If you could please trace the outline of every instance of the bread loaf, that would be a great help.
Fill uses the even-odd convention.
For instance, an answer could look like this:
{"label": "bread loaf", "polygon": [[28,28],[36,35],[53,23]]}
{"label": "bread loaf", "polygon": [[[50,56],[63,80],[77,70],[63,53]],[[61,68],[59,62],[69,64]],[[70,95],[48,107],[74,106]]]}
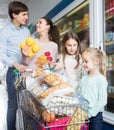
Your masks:
{"label": "bread loaf", "polygon": [[65,82],[60,76],[54,73],[48,73],[50,74],[46,74],[44,78],[44,81],[51,86],[56,86],[62,84],[66,83]]}
{"label": "bread loaf", "polygon": [[58,84],[60,85],[50,87],[38,96],[38,98],[44,98],[48,96],[53,92],[57,90],[64,89],[62,88],[71,87],[65,83],[62,84]]}

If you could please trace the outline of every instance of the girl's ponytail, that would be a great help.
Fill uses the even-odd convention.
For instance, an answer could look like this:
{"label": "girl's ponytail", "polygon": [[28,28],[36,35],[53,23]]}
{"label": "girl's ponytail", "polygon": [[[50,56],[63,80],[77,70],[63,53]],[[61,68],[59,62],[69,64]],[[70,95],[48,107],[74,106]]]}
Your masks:
{"label": "girl's ponytail", "polygon": [[100,61],[101,59],[100,65],[100,69],[99,67],[101,74],[102,74],[106,76],[106,55],[104,51],[100,50],[99,49],[100,53]]}

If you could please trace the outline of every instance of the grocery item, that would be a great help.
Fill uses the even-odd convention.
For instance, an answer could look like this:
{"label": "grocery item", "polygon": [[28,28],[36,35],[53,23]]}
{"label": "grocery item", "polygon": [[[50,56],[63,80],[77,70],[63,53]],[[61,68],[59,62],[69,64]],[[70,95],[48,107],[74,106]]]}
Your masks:
{"label": "grocery item", "polygon": [[87,26],[89,22],[89,14],[87,12],[84,16],[83,21],[84,26]]}
{"label": "grocery item", "polygon": [[33,71],[32,77],[36,78],[37,77],[44,77],[45,75],[45,71],[42,69],[44,68],[38,67]]}
{"label": "grocery item", "polygon": [[[53,96],[49,99],[52,101],[48,101],[50,102],[46,105],[52,108],[49,109],[49,111],[53,112],[57,115],[66,116],[72,116],[74,113],[76,109],[76,105],[75,107],[71,107],[70,104],[78,104],[79,100],[78,102],[78,99],[66,96],[62,95],[64,96],[59,96],[61,95],[57,96]],[[59,106],[55,108],[52,106],[57,106],[55,105]],[[67,107],[64,106],[67,105]]]}
{"label": "grocery item", "polygon": [[83,19],[79,20],[79,28],[82,29],[83,29],[84,23],[83,24]]}
{"label": "grocery item", "polygon": [[[60,119],[56,119],[55,122],[48,123],[48,126],[53,128],[50,129],[52,130],[66,130],[67,124],[69,124],[69,123],[71,119],[70,117],[64,117]],[[53,127],[56,126],[58,127]]]}
{"label": "grocery item", "polygon": [[[55,121],[54,122],[46,123],[47,126],[45,127],[45,122],[44,121],[40,121],[41,125],[39,123],[38,125],[38,130],[48,130],[46,129],[55,130],[66,130],[66,128],[68,124],[71,119],[70,117],[60,117],[62,118],[56,117]],[[47,127],[48,127],[50,128],[45,128]]]}
{"label": "grocery item", "polygon": [[74,23],[74,27],[77,32],[79,29],[79,20],[75,20]]}
{"label": "grocery item", "polygon": [[60,85],[50,87],[38,96],[38,98],[45,98],[51,94],[53,92],[57,90],[64,89],[62,88],[70,87],[70,86],[64,83],[65,84],[58,84]]}
{"label": "grocery item", "polygon": [[[75,112],[74,115],[73,115],[71,120],[69,124],[75,124],[77,125],[70,125],[72,126],[69,125],[66,130],[72,130],[70,129],[77,130],[81,130],[81,128],[83,124],[79,122],[85,122],[85,121],[87,117],[87,112],[86,112],[80,108],[78,107]],[[77,123],[78,124],[76,124],[76,123]]]}
{"label": "grocery item", "polygon": [[43,120],[47,123],[50,123],[55,121],[55,114],[52,112],[48,112],[48,111],[44,109],[42,112],[42,116]]}
{"label": "grocery item", "polygon": [[55,73],[47,73],[44,78],[44,81],[51,86],[56,86],[62,84],[64,84],[66,82],[60,77],[61,76]]}

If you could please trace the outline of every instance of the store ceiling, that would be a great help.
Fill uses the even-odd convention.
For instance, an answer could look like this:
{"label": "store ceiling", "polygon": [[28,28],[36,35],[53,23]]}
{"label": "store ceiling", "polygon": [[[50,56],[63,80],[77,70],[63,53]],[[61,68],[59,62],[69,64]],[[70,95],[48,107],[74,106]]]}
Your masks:
{"label": "store ceiling", "polygon": [[[0,0],[0,18],[3,14],[3,16],[7,15],[7,11],[8,3],[14,0]],[[27,0],[17,0],[20,1],[25,2]]]}
{"label": "store ceiling", "polygon": [[[0,28],[4,26],[7,22],[9,20],[8,15],[8,6],[9,2],[13,1],[15,0],[0,0]],[[27,3],[25,2],[29,0],[27,0],[17,0],[22,2],[25,3]]]}

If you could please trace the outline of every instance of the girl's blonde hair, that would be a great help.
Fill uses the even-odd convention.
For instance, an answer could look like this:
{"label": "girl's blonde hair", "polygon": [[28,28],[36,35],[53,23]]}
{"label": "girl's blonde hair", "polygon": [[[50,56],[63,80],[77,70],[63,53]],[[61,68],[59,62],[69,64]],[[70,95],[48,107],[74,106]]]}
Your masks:
{"label": "girl's blonde hair", "polygon": [[[88,48],[82,53],[88,52],[86,53],[90,53],[90,56],[94,58],[94,57],[99,59],[99,69],[100,73],[104,75],[105,77],[106,75],[106,55],[104,51],[97,48]],[[94,59],[93,58],[93,60],[94,60]]]}

